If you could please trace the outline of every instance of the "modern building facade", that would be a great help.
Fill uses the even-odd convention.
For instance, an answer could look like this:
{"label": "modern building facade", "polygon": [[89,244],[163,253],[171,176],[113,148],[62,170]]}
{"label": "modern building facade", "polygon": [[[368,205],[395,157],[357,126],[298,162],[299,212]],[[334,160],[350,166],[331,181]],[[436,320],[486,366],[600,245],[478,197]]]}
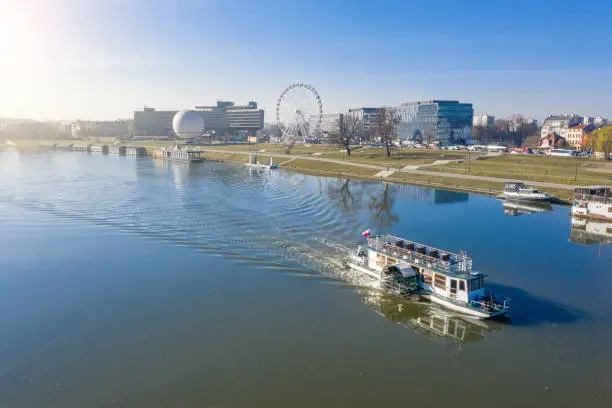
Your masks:
{"label": "modern building facade", "polygon": [[356,115],[361,122],[362,128],[360,133],[360,137],[365,139],[369,139],[375,135],[378,118],[379,110],[381,108],[368,108],[364,107],[362,108],[349,109],[349,114]]}
{"label": "modern building facade", "polygon": [[173,137],[174,133],[172,127],[172,122],[175,115],[178,111],[158,111],[153,108],[146,107],[141,111],[134,111],[133,130],[134,137]]}
{"label": "modern building facade", "polygon": [[474,115],[473,120],[473,126],[487,127],[491,127],[494,126],[495,122],[495,117],[487,114],[480,114],[478,115]]}
{"label": "modern building facade", "polygon": [[449,145],[459,143],[468,143],[471,139],[471,132],[473,121],[473,104],[446,100],[429,100],[401,104],[397,109],[399,120],[397,132],[399,138],[418,141],[425,143],[438,143],[442,145]]}
{"label": "modern building facade", "polygon": [[230,134],[237,136],[253,137],[257,131],[262,129],[264,125],[264,110],[258,108],[257,102],[251,101],[246,105],[236,105],[230,101],[217,101],[216,106],[194,106],[193,110],[200,111],[204,119],[205,127],[205,131],[214,131],[215,133]]}
{"label": "modern building facade", "polygon": [[320,128],[321,136],[325,137],[331,134],[340,134],[340,128],[344,115],[340,113],[341,114],[323,114],[321,117],[321,123]]}
{"label": "modern building facade", "polygon": [[[257,131],[263,128],[264,122],[264,111],[258,108],[257,103],[252,101],[242,106],[236,106],[232,101],[217,101],[216,106],[194,106],[192,109],[201,113],[205,126],[204,132],[213,132],[217,134],[248,137],[254,136]],[[144,111],[134,111],[133,133],[135,137],[158,137],[162,136],[169,137],[175,137],[172,124],[174,116],[179,111],[158,111],[152,108],[144,108]]]}

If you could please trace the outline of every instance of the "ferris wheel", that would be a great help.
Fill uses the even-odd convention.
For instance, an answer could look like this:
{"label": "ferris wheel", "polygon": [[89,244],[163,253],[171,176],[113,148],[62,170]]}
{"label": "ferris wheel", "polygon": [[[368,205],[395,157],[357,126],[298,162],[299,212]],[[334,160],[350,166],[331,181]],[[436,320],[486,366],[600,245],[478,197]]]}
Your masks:
{"label": "ferris wheel", "polygon": [[285,89],[281,94],[277,102],[276,109],[276,115],[277,123],[281,129],[282,133],[282,138],[284,143],[292,143],[319,136],[323,111],[322,104],[319,94],[313,86],[302,83],[294,83]]}

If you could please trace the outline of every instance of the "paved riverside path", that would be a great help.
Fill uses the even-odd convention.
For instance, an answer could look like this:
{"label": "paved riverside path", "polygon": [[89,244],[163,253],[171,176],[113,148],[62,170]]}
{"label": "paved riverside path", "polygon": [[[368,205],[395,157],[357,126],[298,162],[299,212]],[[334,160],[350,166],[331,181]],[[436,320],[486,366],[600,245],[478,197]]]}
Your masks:
{"label": "paved riverside path", "polygon": [[[277,153],[258,152],[259,154],[274,157],[281,157],[289,159],[300,159],[325,162],[343,165],[379,170],[378,174],[385,178],[395,172],[402,172],[410,174],[415,174],[450,178],[467,179],[494,182],[511,182],[520,181],[519,177],[511,179],[472,175],[419,170],[410,166],[406,166],[402,168],[397,168],[345,161],[336,159],[323,158],[318,156],[306,155],[294,155]],[[563,189],[573,189],[581,186],[535,181],[526,181],[525,183],[533,186]],[[236,154],[253,155],[253,152],[248,152],[225,150],[200,148],[200,151],[207,152],[213,152],[231,154]]]}

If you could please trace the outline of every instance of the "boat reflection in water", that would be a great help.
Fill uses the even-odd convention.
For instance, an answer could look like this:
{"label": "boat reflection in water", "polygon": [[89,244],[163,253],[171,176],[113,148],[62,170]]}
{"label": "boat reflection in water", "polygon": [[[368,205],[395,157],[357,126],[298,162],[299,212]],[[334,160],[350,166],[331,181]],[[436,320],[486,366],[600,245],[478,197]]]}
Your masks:
{"label": "boat reflection in water", "polygon": [[441,308],[434,304],[426,302],[414,302],[406,301],[384,293],[364,290],[361,294],[363,302],[380,315],[400,325],[425,336],[435,342],[448,345],[455,345],[458,350],[462,350],[464,344],[473,343],[485,339],[488,333],[501,330],[505,327],[505,323],[498,321],[471,319],[463,315],[456,314],[446,309]]}
{"label": "boat reflection in water", "polygon": [[612,245],[612,222],[585,220],[587,219],[571,217],[571,230],[569,240],[574,243],[586,245],[589,245],[597,243],[609,245]]}
{"label": "boat reflection in water", "polygon": [[503,204],[504,215],[517,216],[524,214],[535,214],[533,213],[552,211],[552,207],[551,204],[544,202],[527,202],[509,201],[505,200]]}

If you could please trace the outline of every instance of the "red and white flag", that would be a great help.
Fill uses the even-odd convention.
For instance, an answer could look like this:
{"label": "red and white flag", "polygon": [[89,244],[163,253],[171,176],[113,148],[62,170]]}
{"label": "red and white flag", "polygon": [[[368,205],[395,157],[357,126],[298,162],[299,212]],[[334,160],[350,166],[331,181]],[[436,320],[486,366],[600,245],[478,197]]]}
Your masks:
{"label": "red and white flag", "polygon": [[368,237],[372,234],[371,233],[370,229],[365,230],[363,233],[362,231],[362,236],[367,238]]}

